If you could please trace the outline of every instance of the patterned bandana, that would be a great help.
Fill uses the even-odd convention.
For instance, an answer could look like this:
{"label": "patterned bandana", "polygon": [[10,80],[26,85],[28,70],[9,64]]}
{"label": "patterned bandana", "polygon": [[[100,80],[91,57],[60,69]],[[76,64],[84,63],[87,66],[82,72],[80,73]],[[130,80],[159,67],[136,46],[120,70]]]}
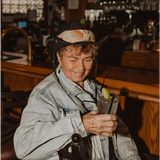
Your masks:
{"label": "patterned bandana", "polygon": [[56,36],[59,38],[67,42],[73,43],[80,42],[85,42],[83,41],[90,42],[88,41],[93,42],[95,42],[95,38],[94,34],[90,31],[88,30],[81,29],[77,30],[73,30],[65,31],[61,33],[58,35]]}

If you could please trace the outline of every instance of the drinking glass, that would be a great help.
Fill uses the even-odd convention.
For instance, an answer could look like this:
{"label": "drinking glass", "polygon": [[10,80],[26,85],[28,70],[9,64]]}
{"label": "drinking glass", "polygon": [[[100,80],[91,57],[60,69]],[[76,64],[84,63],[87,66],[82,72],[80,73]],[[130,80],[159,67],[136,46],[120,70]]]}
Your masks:
{"label": "drinking glass", "polygon": [[119,99],[118,95],[111,93],[110,94],[110,99],[108,99],[104,98],[103,94],[101,93],[102,92],[98,93],[98,113],[101,114],[116,114],[118,106]]}

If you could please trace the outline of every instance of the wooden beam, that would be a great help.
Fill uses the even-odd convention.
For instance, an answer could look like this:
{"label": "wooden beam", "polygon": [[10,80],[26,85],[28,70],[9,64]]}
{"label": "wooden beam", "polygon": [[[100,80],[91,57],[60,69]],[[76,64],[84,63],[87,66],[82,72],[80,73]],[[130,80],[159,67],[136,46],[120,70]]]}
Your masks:
{"label": "wooden beam", "polygon": [[113,89],[117,89],[121,92],[128,92],[126,91],[132,92],[143,95],[147,95],[152,97],[156,97],[159,98],[159,88],[154,86],[141,84],[129,82],[117,80],[107,78],[97,77],[96,79],[99,83],[103,84],[103,85]]}

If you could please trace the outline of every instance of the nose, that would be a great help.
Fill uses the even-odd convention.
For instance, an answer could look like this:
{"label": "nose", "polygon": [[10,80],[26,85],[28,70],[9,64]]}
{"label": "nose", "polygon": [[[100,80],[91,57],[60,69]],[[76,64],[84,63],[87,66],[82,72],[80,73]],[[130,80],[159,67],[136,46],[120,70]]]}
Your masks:
{"label": "nose", "polygon": [[85,66],[83,60],[79,60],[81,61],[78,61],[77,67],[79,71],[84,71],[85,70]]}

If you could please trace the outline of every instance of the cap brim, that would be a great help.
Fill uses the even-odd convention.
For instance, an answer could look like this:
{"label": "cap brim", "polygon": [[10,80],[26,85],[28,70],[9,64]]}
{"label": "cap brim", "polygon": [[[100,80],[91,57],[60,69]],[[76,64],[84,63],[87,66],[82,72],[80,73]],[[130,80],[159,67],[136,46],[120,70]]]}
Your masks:
{"label": "cap brim", "polygon": [[61,48],[71,45],[79,45],[77,44],[83,45],[87,45],[92,44],[98,46],[100,48],[103,44],[103,43],[107,42],[108,36],[103,37],[99,42],[88,41],[84,41],[73,43],[68,42],[64,41],[61,39],[57,37],[53,36],[49,36],[46,41],[47,50],[49,57],[52,57],[52,54],[56,52]]}
{"label": "cap brim", "polygon": [[[99,42],[88,41],[84,41],[72,43],[64,41],[61,39],[57,37],[55,37],[57,41],[57,45],[56,43],[57,47],[57,48],[55,52],[59,50],[60,48],[71,45],[76,45],[80,44],[83,45],[87,45],[92,44],[97,46],[100,47],[104,44],[103,43],[107,42],[108,36],[103,37]],[[59,46],[58,44],[59,42]]]}

